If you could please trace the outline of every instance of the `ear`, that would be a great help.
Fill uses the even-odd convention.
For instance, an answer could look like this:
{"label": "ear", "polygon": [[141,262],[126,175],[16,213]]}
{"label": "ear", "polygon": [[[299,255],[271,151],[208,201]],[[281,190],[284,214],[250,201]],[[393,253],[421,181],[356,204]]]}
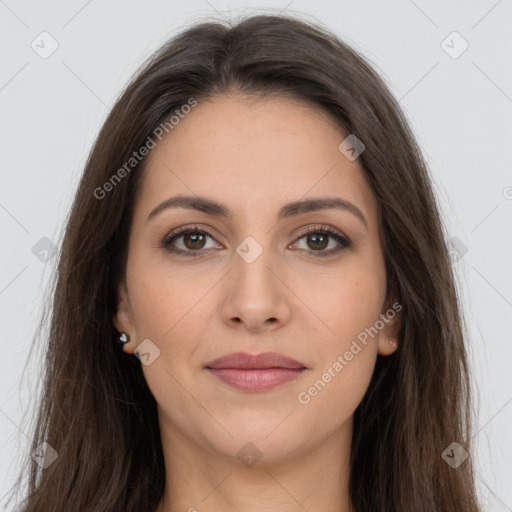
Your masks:
{"label": "ear", "polygon": [[128,291],[124,282],[119,285],[117,296],[117,307],[113,317],[113,323],[119,333],[126,332],[131,340],[124,344],[123,349],[126,353],[133,353],[133,350],[136,345],[136,334],[134,326],[133,315],[130,303],[128,299]]}
{"label": "ear", "polygon": [[401,312],[403,308],[401,304],[397,301],[391,302],[390,300],[383,309],[380,319],[384,325],[379,334],[378,349],[379,355],[386,356],[393,354],[399,348],[399,336],[403,321],[403,316]]}

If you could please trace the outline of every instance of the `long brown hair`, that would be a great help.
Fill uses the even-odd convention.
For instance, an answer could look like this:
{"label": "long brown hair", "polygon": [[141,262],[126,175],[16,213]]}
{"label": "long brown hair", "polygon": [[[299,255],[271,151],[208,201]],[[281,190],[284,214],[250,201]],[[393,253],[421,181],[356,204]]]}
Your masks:
{"label": "long brown hair", "polygon": [[[378,358],[370,386],[355,414],[351,459],[350,492],[356,512],[478,512],[471,456],[456,469],[443,460],[442,453],[453,441],[469,452],[471,410],[468,369],[463,326],[444,230],[424,160],[406,119],[386,85],[365,59],[326,28],[294,16],[258,15],[234,23],[204,21],[187,28],[160,48],[136,73],[106,119],[87,161],[71,210],[60,251],[46,352],[44,385],[31,449],[46,441],[59,457],[45,469],[27,456],[28,488],[21,512],[66,511],[136,512],[155,510],[164,493],[165,470],[155,401],[145,381],[139,359],[116,348],[117,332],[111,322],[117,305],[116,289],[124,276],[128,238],[133,207],[146,159],[127,169],[126,163],[162,122],[187,103],[234,91],[254,95],[283,94],[324,107],[335,117],[346,134],[355,134],[366,146],[359,158],[378,204],[379,221],[385,252],[388,296],[403,305],[403,321],[398,350],[393,356]],[[111,177],[125,165],[121,180]]]}

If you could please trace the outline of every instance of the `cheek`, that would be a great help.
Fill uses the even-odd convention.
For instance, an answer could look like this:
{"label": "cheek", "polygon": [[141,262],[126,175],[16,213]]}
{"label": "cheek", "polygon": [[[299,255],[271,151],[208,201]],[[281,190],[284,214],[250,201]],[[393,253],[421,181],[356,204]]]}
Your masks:
{"label": "cheek", "polygon": [[[204,281],[198,283],[179,274],[173,276],[169,270],[155,266],[143,272],[143,277],[132,281],[133,296],[132,305],[136,322],[137,336],[139,340],[148,338],[153,341],[160,351],[159,356],[149,365],[141,365],[147,383],[159,407],[159,413],[168,424],[175,425],[180,430],[189,432],[199,439],[203,436],[200,426],[211,423],[211,419],[198,404],[203,402],[201,395],[196,389],[197,379],[202,369],[201,344],[208,340],[208,327],[211,323],[209,313],[213,297],[204,293],[214,284]],[[199,403],[190,397],[199,396]]]}
{"label": "cheek", "polygon": [[353,281],[348,280],[343,288],[338,288],[317,311],[329,329],[324,328],[321,336],[316,336],[314,343],[319,363],[301,388],[297,400],[306,417],[311,417],[311,425],[322,425],[326,432],[332,432],[351,417],[367,391],[374,369],[378,351],[378,336],[371,328],[380,317],[381,295],[380,290],[373,281]]}
{"label": "cheek", "polygon": [[317,319],[318,331],[324,340],[322,346],[327,353],[342,350],[349,345],[351,341],[367,328],[375,324],[380,315],[385,292],[385,276],[377,269],[371,270],[361,264],[343,267],[340,271],[316,280],[315,287],[310,282],[305,282],[307,302],[311,304]]}
{"label": "cheek", "polygon": [[141,260],[134,259],[131,269],[132,280],[130,284],[131,300],[138,337],[153,337],[164,345],[172,344],[172,340],[179,339],[184,341],[195,339],[204,323],[204,318],[200,320],[199,316],[204,316],[205,312],[204,305],[208,300],[207,292],[214,285],[214,279],[210,276],[191,271],[192,267],[186,269],[173,267],[169,262],[160,258]]}
{"label": "cheek", "polygon": [[316,292],[311,299],[318,320],[315,338],[312,342],[318,355],[318,366],[302,389],[303,399],[299,398],[299,403],[315,412],[325,422],[334,426],[353,412],[363,397],[369,385],[376,361],[378,333],[373,329],[381,313],[385,281],[381,280],[379,274],[364,271],[354,266],[347,275],[338,275],[335,280],[326,281],[321,293]]}
{"label": "cheek", "polygon": [[376,351],[369,345],[365,347],[360,344],[360,348],[354,349],[355,355],[349,350],[351,359],[347,359],[346,352],[338,351],[330,355],[328,362],[322,370],[312,375],[298,395],[298,403],[299,413],[304,419],[303,424],[309,431],[307,436],[312,439],[318,436],[318,429],[322,432],[322,437],[327,437],[343,425],[348,425],[355,411],[361,402],[369,386],[376,361]]}

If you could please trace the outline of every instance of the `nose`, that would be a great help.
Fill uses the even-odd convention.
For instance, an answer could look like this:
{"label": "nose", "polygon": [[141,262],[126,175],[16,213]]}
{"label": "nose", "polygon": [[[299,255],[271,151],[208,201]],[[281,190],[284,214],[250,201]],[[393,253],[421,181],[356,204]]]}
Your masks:
{"label": "nose", "polygon": [[249,262],[237,254],[234,255],[234,267],[228,275],[225,284],[225,299],[222,312],[223,320],[232,327],[255,332],[265,332],[277,330],[289,322],[291,315],[291,306],[290,302],[292,294],[286,283],[286,278],[276,261],[271,262],[271,250],[264,250],[254,261]]}

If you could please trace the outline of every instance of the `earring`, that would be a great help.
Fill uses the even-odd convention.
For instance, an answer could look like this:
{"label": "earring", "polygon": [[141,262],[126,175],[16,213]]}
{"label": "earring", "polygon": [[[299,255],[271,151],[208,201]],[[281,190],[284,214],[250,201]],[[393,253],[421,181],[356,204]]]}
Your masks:
{"label": "earring", "polygon": [[123,332],[122,332],[119,337],[118,341],[120,345],[124,346],[124,344],[128,342],[130,339],[129,335],[127,333]]}
{"label": "earring", "polygon": [[388,342],[392,345],[395,345],[396,343],[396,341],[395,340],[391,340]]}

